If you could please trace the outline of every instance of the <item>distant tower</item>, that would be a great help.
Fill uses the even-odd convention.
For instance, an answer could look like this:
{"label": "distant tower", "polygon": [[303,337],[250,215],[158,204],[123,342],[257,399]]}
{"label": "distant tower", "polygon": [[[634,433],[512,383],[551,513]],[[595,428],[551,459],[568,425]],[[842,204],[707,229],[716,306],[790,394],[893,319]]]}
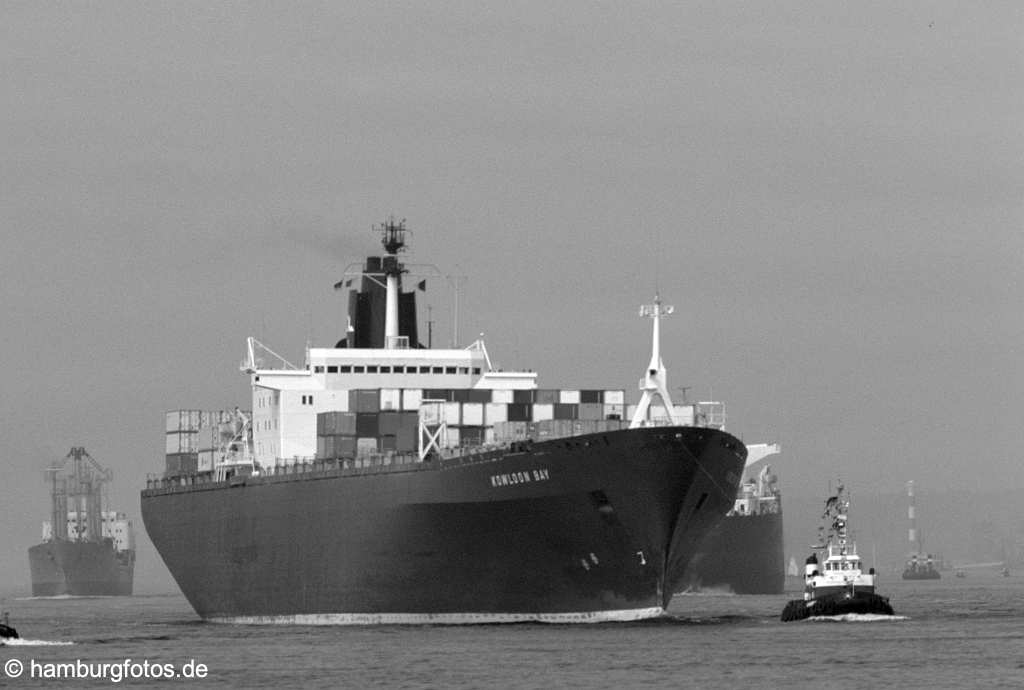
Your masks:
{"label": "distant tower", "polygon": [[674,307],[661,305],[660,296],[656,294],[653,304],[640,306],[640,317],[649,317],[653,319],[652,345],[652,356],[644,377],[639,383],[639,389],[643,391],[642,396],[631,421],[630,428],[636,428],[647,424],[650,405],[655,394],[659,397],[673,423],[676,423],[674,408],[667,390],[667,373],[660,355],[660,317],[672,314]]}
{"label": "distant tower", "polygon": [[908,538],[911,548],[911,553],[915,554],[919,551],[919,547],[917,543],[917,534],[915,514],[914,483],[912,480],[907,482],[907,493],[909,501],[908,510],[909,529],[908,530]]}

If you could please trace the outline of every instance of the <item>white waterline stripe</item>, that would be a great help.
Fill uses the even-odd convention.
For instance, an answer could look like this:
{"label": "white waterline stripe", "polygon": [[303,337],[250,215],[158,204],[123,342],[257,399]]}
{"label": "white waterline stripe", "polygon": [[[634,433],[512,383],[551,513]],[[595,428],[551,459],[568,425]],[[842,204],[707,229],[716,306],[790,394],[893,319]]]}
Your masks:
{"label": "white waterline stripe", "polygon": [[257,625],[280,624],[292,625],[389,625],[434,624],[454,625],[531,622],[556,623],[590,623],[634,621],[662,617],[666,611],[660,606],[640,609],[557,613],[394,613],[334,613],[255,616],[215,616],[204,619],[211,623]]}

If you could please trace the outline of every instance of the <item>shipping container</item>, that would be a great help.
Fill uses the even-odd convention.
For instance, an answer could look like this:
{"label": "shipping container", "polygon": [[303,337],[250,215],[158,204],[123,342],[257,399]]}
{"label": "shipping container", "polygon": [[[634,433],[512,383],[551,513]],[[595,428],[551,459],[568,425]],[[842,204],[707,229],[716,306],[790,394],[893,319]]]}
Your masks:
{"label": "shipping container", "polygon": [[330,452],[328,449],[329,442],[328,438],[318,434],[317,441],[316,459],[325,459],[333,457],[333,443],[329,444],[331,445]]}
{"label": "shipping container", "polygon": [[597,420],[604,419],[605,416],[604,411],[605,406],[600,403],[580,403],[578,412],[579,412],[578,418],[582,420]]}
{"label": "shipping container", "polygon": [[200,428],[201,414],[201,410],[174,410],[166,413],[166,430],[168,433],[177,432],[186,432],[195,431]]}
{"label": "shipping container", "polygon": [[396,411],[401,409],[401,389],[382,388],[380,391],[380,411]]}
{"label": "shipping container", "polygon": [[196,433],[196,450],[200,452],[213,450],[219,448],[221,444],[221,439],[219,431],[219,425],[215,426],[205,426],[200,428]]}
{"label": "shipping container", "polygon": [[165,455],[165,476],[169,477],[187,475],[196,473],[198,469],[198,457],[196,453],[174,453]]}
{"label": "shipping container", "polygon": [[194,431],[190,432],[186,431],[180,432],[172,432],[166,434],[166,454],[192,453],[197,451],[198,432]]}
{"label": "shipping container", "polygon": [[454,426],[461,424],[461,404],[457,402],[449,402],[444,404],[444,419],[447,425]]}
{"label": "shipping container", "polygon": [[380,393],[378,389],[355,389],[350,391],[350,398],[349,409],[358,413],[375,413],[380,411]]}
{"label": "shipping container", "polygon": [[685,426],[693,426],[695,419],[695,410],[694,405],[686,404],[684,405],[674,405],[674,409],[677,417],[676,422],[677,424]]}
{"label": "shipping container", "polygon": [[357,413],[355,426],[356,436],[361,437],[375,437],[379,435],[379,413]]}
{"label": "shipping container", "polygon": [[602,392],[601,390],[581,390],[579,403],[600,403],[604,402]]}
{"label": "shipping container", "polygon": [[598,431],[603,432],[616,431],[628,428],[628,422],[620,419],[606,419],[598,422]]}
{"label": "shipping container", "polygon": [[469,389],[468,392],[469,393],[468,398],[465,402],[477,403],[484,404],[492,402],[492,391],[489,389]]}
{"label": "shipping container", "polygon": [[507,443],[511,441],[519,441],[527,439],[527,432],[528,422],[520,421],[507,421],[494,424],[492,428],[495,442],[499,444]]}
{"label": "shipping container", "polygon": [[414,411],[420,408],[422,397],[422,389],[404,389],[402,392],[402,409],[408,411]]}
{"label": "shipping container", "polygon": [[[498,403],[509,404],[515,402],[514,397],[514,390],[496,389],[490,391],[492,403]],[[533,401],[525,401],[529,403]]]}
{"label": "shipping container", "polygon": [[578,418],[578,404],[568,403],[556,403],[553,407],[553,418],[557,420],[570,420]]}
{"label": "shipping container", "polygon": [[532,389],[523,390],[517,389],[513,391],[513,403],[518,404],[532,404],[535,400],[535,396],[536,390]]}
{"label": "shipping container", "polygon": [[555,402],[566,404],[579,404],[581,401],[581,391],[577,390],[561,390],[559,393],[559,399]]}
{"label": "shipping container", "polygon": [[379,416],[379,435],[396,435],[402,424],[403,413],[399,412],[381,412]]}
{"label": "shipping container", "polygon": [[446,429],[447,437],[445,447],[450,448],[458,448],[461,444],[460,431],[458,427],[449,427]]}
{"label": "shipping container", "polygon": [[559,400],[560,391],[552,389],[539,389],[535,391],[534,403],[553,404],[560,401]]}
{"label": "shipping container", "polygon": [[533,406],[532,416],[533,422],[553,419],[554,413],[554,403],[535,403]]}
{"label": "shipping container", "polygon": [[334,426],[336,435],[341,435],[356,436],[356,425],[357,413],[351,412],[334,412]]}
{"label": "shipping container", "polygon": [[441,400],[449,402],[453,402],[453,395],[451,389],[423,389],[422,399]]}
{"label": "shipping container", "polygon": [[397,451],[397,440],[395,435],[382,434],[380,437],[380,451]]}
{"label": "shipping container", "polygon": [[503,403],[486,403],[484,413],[484,424],[492,427],[495,423],[508,421],[507,405]]}
{"label": "shipping container", "polygon": [[215,465],[216,459],[219,454],[217,451],[211,450],[206,451],[200,451],[197,455],[197,470],[200,472],[208,472],[213,470]]}
{"label": "shipping container", "polygon": [[356,456],[362,456],[370,454],[375,454],[379,452],[379,443],[377,437],[371,438],[358,438],[356,448]]}
{"label": "shipping container", "polygon": [[418,451],[418,425],[414,426],[404,426],[399,429],[396,435],[396,451],[406,453]]}
{"label": "shipping container", "polygon": [[625,406],[616,404],[603,404],[604,419],[611,419],[620,420],[624,418],[625,410]]}
{"label": "shipping container", "polygon": [[532,421],[532,404],[522,403],[507,404],[507,418],[509,422],[527,422]]}
{"label": "shipping container", "polygon": [[470,426],[464,425],[459,428],[460,440],[461,445],[465,447],[472,447],[479,446],[483,443],[484,429],[482,426]]}
{"label": "shipping container", "polygon": [[334,451],[333,457],[342,458],[351,458],[357,456],[357,439],[353,436],[335,436],[333,441]]}
{"label": "shipping container", "polygon": [[339,412],[338,411],[321,413],[317,415],[317,434],[321,436],[338,435],[355,435],[356,431],[356,413],[348,412]]}
{"label": "shipping container", "polygon": [[604,393],[602,402],[605,404],[625,405],[625,392],[622,390],[605,390]]}
{"label": "shipping container", "polygon": [[484,403],[474,402],[467,402],[462,404],[461,417],[461,426],[483,426],[484,422]]}
{"label": "shipping container", "polygon": [[427,400],[422,403],[418,413],[419,417],[425,425],[431,426],[435,426],[441,423],[444,419],[444,407],[447,403],[438,401],[437,402]]}

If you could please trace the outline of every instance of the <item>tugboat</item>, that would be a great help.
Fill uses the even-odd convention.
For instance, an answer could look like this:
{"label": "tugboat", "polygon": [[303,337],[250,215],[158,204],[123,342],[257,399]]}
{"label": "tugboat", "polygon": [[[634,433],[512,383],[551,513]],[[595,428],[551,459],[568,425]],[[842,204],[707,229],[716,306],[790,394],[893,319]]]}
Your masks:
{"label": "tugboat", "polygon": [[[789,601],[780,616],[783,622],[802,620],[812,616],[834,616],[852,613],[890,615],[894,613],[888,598],[875,594],[875,568],[864,574],[855,542],[851,540],[847,528],[849,500],[844,494],[844,488],[840,483],[837,493],[827,499],[823,519],[831,523],[823,542],[811,547],[814,551],[805,561],[805,589],[803,599]],[[819,562],[817,551],[825,552],[824,562]]]}
{"label": "tugboat", "polygon": [[18,639],[19,636],[15,628],[11,627],[9,623],[9,613],[5,611],[2,615],[2,623],[0,623],[0,646],[2,646],[4,640],[11,639]]}

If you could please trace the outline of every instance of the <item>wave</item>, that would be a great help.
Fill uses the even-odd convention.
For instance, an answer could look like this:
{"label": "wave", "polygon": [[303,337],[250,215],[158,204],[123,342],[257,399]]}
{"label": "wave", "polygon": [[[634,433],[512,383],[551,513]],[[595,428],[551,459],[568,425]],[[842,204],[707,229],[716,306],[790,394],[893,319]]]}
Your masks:
{"label": "wave", "polygon": [[62,594],[64,595],[40,596],[18,597],[13,599],[16,601],[57,600],[80,600],[99,599],[118,598],[112,595],[76,595]]}
{"label": "wave", "polygon": [[76,644],[72,641],[42,640],[38,640],[19,638],[8,638],[0,641],[0,646],[4,645],[9,646],[68,646]]}
{"label": "wave", "polygon": [[852,613],[843,615],[829,616],[813,616],[806,619],[811,621],[832,622],[887,622],[908,620],[909,616],[895,615],[869,614],[861,614]]}
{"label": "wave", "polygon": [[733,597],[737,596],[730,588],[724,586],[720,588],[713,587],[697,589],[688,589],[677,592],[672,596],[699,597]]}

